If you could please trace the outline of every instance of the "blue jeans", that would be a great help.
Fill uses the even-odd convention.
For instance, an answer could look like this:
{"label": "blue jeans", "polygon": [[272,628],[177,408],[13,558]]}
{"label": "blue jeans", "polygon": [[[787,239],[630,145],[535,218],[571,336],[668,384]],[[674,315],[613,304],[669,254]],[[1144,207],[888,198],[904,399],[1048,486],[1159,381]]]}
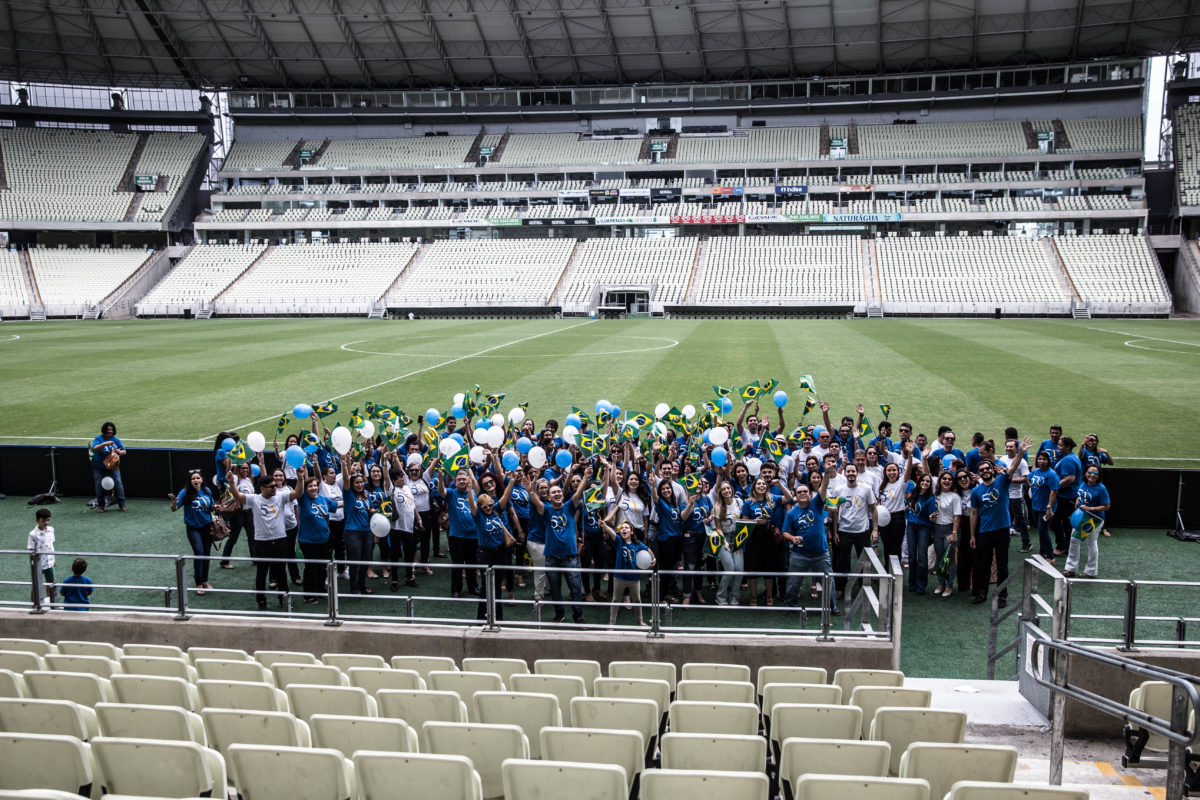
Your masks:
{"label": "blue jeans", "polygon": [[107,476],[112,478],[115,484],[113,490],[119,507],[124,508],[126,503],[120,469],[110,471],[101,466],[93,464],[92,469],[94,481],[94,493],[99,508],[104,508],[106,493],[101,485],[102,479]]}
{"label": "blue jeans", "polygon": [[193,555],[197,557],[193,562],[194,570],[194,579],[197,586],[207,582],[210,562],[205,557],[209,555],[209,549],[211,545],[211,540],[208,528],[198,528],[190,526],[185,526],[188,540],[192,549]]}
{"label": "blue jeans", "polygon": [[908,523],[907,536],[910,570],[909,568],[908,587],[912,592],[925,593],[927,586],[927,580],[929,568],[927,551],[931,540],[931,527],[924,524]]}
{"label": "blue jeans", "polygon": [[[561,579],[565,575],[572,604],[571,608],[574,623],[580,623],[584,621],[582,608],[579,604],[582,598],[582,586],[581,575],[578,571],[560,572],[546,572],[549,583],[550,594],[555,603],[555,619],[560,620],[563,616]],[[579,569],[579,560],[577,555],[570,556],[545,556],[545,566],[549,568],[570,568]]]}
{"label": "blue jeans", "polygon": [[[804,573],[819,572],[827,574],[832,572],[832,567],[830,553],[828,549],[822,553],[807,555],[794,550],[790,550],[788,571],[794,574],[787,579],[785,598],[785,604],[790,607],[798,606],[799,596],[805,579],[794,573]],[[837,591],[830,592],[830,609],[837,610]]]}

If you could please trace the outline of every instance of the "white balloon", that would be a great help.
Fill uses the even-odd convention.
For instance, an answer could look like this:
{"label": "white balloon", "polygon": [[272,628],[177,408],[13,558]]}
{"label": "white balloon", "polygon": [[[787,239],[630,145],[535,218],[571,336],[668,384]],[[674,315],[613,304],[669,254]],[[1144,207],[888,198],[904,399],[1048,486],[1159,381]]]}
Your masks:
{"label": "white balloon", "polygon": [[477,464],[483,464],[486,458],[483,448],[477,444],[469,449],[469,457],[471,462]]}
{"label": "white balloon", "polygon": [[762,460],[754,457],[752,457],[746,461],[746,466],[750,476],[755,477],[759,475],[763,464]]}
{"label": "white balloon", "polygon": [[465,398],[465,394],[460,392],[454,395],[452,405],[458,406],[462,405]]}
{"label": "white balloon", "polygon": [[876,507],[877,527],[884,527],[890,524],[891,520],[891,512],[885,507],[881,505],[877,505]]}
{"label": "white balloon", "polygon": [[546,465],[547,459],[547,455],[544,449],[539,446],[533,446],[527,455],[528,463],[535,468],[540,468]]}
{"label": "white balloon", "polygon": [[406,461],[406,467],[420,466],[422,462],[422,456],[418,453],[412,453],[407,456]]}
{"label": "white balloon", "polygon": [[725,444],[729,438],[728,430],[723,426],[719,426],[712,429],[709,434],[709,439],[712,444],[719,446]]}
{"label": "white balloon", "polygon": [[384,515],[380,513],[374,513],[370,520],[370,531],[378,538],[383,538],[389,535],[391,527],[390,520]]}
{"label": "white balloon", "polygon": [[690,404],[683,406],[682,412],[683,416],[690,420],[695,416],[696,410],[694,406]]}
{"label": "white balloon", "polygon": [[338,426],[330,434],[331,443],[334,450],[340,455],[344,455],[350,451],[352,444],[352,435],[349,429],[342,426]]}
{"label": "white balloon", "polygon": [[102,478],[101,483],[102,488],[106,491],[111,491],[115,487],[115,483],[114,479],[110,476],[106,476]]}
{"label": "white balloon", "polygon": [[360,430],[361,434],[364,438],[372,438],[375,434],[375,427],[373,422],[369,420],[365,420]]}
{"label": "white balloon", "polygon": [[456,454],[460,450],[460,445],[455,439],[447,437],[447,438],[441,440],[438,448],[441,455],[448,458]]}
{"label": "white balloon", "polygon": [[492,427],[503,427],[505,423],[505,419],[504,415],[500,413],[492,414],[491,421],[490,419]]}
{"label": "white balloon", "polygon": [[665,423],[658,421],[653,424],[651,430],[651,431],[655,438],[661,439],[665,438],[667,431]]}
{"label": "white balloon", "polygon": [[665,416],[670,411],[670,407],[664,402],[658,404],[655,408],[655,414],[656,418],[661,418]]}
{"label": "white balloon", "polygon": [[487,444],[493,448],[498,448],[502,446],[506,438],[505,429],[501,426],[493,426],[486,431]]}
{"label": "white balloon", "polygon": [[246,436],[246,443],[249,449],[256,453],[261,452],[265,447],[265,437],[261,432],[253,431]]}
{"label": "white balloon", "polygon": [[509,422],[515,425],[519,425],[525,420],[525,412],[521,407],[516,407],[511,409],[508,415]]}
{"label": "white balloon", "polygon": [[641,570],[649,569],[652,563],[653,559],[651,552],[648,550],[639,550],[635,558],[636,566]]}
{"label": "white balloon", "polygon": [[569,436],[573,437],[577,436],[580,432],[579,428],[573,425],[565,425],[563,432],[563,437],[565,438]]}

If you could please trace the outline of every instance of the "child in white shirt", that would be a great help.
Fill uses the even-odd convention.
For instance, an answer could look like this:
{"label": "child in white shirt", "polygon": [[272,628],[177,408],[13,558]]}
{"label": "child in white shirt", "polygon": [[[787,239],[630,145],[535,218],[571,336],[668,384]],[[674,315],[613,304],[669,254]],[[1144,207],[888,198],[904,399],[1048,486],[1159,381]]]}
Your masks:
{"label": "child in white shirt", "polygon": [[[36,527],[30,531],[27,542],[27,548],[38,557],[38,566],[42,571],[47,599],[52,603],[56,600],[54,565],[55,533],[54,528],[50,525],[51,513],[48,508],[39,508],[35,513]],[[40,598],[33,598],[41,604]]]}

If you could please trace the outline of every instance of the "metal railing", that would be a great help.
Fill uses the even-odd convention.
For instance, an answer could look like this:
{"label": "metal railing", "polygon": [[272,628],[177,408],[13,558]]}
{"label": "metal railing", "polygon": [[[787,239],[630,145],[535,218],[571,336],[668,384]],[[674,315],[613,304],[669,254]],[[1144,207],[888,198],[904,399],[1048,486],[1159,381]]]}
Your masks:
{"label": "metal railing", "polygon": [[[1053,785],[1062,785],[1062,779],[1066,724],[1065,705],[1068,698],[1165,738],[1169,741],[1167,765],[1166,800],[1182,800],[1186,794],[1188,749],[1200,744],[1200,732],[1188,726],[1189,710],[1200,708],[1200,678],[1171,670],[1146,664],[1121,656],[1102,653],[1091,648],[1058,639],[1034,639],[1031,646],[1030,659],[1037,664],[1043,647],[1050,651],[1048,678],[1032,675],[1034,682],[1050,691],[1053,699],[1049,782]],[[1163,719],[1119,701],[1113,700],[1071,683],[1069,678],[1070,666],[1073,659],[1092,662],[1155,681],[1164,681],[1172,686],[1171,717]]]}
{"label": "metal railing", "polygon": [[[627,603],[617,596],[603,603],[570,596],[569,579],[560,599],[554,598],[554,585],[570,575],[616,574],[614,568],[597,568],[334,560],[316,562],[303,559],[55,551],[62,564],[78,556],[100,563],[109,559],[133,565],[139,560],[170,561],[174,571],[170,583],[95,583],[91,589],[128,592],[139,598],[149,593],[156,599],[147,603],[89,603],[83,607],[96,610],[169,614],[181,622],[197,616],[286,617],[337,626],[347,621],[472,626],[491,632],[506,628],[528,629],[557,627],[546,619],[548,608],[561,613],[569,606],[606,610],[636,607],[648,620],[647,625],[608,623],[608,619],[571,625],[572,629],[635,631],[656,639],[669,634],[745,635],[748,631],[764,635],[796,636],[831,642],[834,638],[888,641],[898,647],[902,572],[895,558],[887,571],[873,550],[866,549],[850,573],[722,572],[652,569],[638,572],[648,580],[649,602]],[[664,596],[667,584],[684,580],[707,581],[709,577],[733,576],[735,593],[744,579],[800,580],[820,587],[817,605],[692,605],[674,602]],[[189,585],[190,568],[197,560],[252,565],[285,564],[283,580],[288,581],[286,565],[312,569],[319,562],[327,577],[320,592],[295,591],[288,585],[263,588],[201,588]],[[391,569],[394,583],[408,570],[463,570],[466,587],[478,581],[479,595],[464,591],[458,596],[418,594],[407,586],[404,592],[352,593],[339,586],[338,574],[348,567]],[[0,607],[28,608],[33,615],[73,606],[61,597],[50,601],[37,555],[27,550],[0,550],[0,559],[26,558],[29,571],[27,580],[0,580],[0,588],[21,586],[28,600],[0,599]],[[497,597],[498,578],[505,577],[510,590],[519,574],[544,572],[551,589],[541,600]],[[193,602],[198,595],[278,597],[279,611],[259,606],[255,609],[206,608]],[[688,618],[702,611],[729,615],[730,627],[688,624]],[[309,597],[326,604],[325,609],[308,611],[296,604]],[[834,605],[837,579],[845,579],[842,603]],[[513,619],[504,609],[529,609],[529,618]],[[475,619],[454,614],[454,608],[476,609]],[[358,606],[351,612],[344,607],[348,597]],[[840,629],[834,624],[840,608],[843,617]],[[771,619],[770,625],[757,626],[759,619]],[[364,603],[376,607],[364,612]]]}

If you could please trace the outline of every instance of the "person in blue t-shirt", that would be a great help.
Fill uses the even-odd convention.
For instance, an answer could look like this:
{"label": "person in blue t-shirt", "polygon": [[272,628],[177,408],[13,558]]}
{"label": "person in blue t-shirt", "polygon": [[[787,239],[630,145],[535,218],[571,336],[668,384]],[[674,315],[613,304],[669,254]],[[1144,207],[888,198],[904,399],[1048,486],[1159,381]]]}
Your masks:
{"label": "person in blue t-shirt", "polygon": [[458,566],[475,563],[478,540],[475,518],[472,510],[476,502],[477,484],[469,469],[459,469],[455,475],[453,486],[446,487],[444,472],[439,472],[438,480],[445,500],[449,526],[448,538],[451,562],[455,565],[451,573],[451,597],[458,598],[462,596],[464,572],[467,591],[474,596],[479,594],[476,577],[476,569]]}
{"label": "person in blue t-shirt", "polygon": [[1092,518],[1086,528],[1081,528],[1086,534],[1082,539],[1071,536],[1068,554],[1063,574],[1066,577],[1074,577],[1079,566],[1081,541],[1087,545],[1087,558],[1080,577],[1087,578],[1098,578],[1098,542],[1111,501],[1108,490],[1100,481],[1101,474],[1099,465],[1087,466],[1084,482],[1078,491],[1076,509],[1084,512]]}
{"label": "person in blue t-shirt", "polygon": [[90,596],[94,592],[93,583],[84,573],[89,565],[84,558],[75,558],[72,567],[72,574],[59,585],[65,610],[86,611],[90,602]]}
{"label": "person in blue t-shirt", "polygon": [[[816,492],[803,484],[797,486],[793,496],[794,504],[785,516],[782,531],[783,540],[790,545],[788,572],[792,574],[788,579],[785,594],[785,604],[790,607],[797,607],[804,580],[798,573],[821,572],[828,575],[833,571],[826,531],[825,501],[832,471],[826,471]],[[839,614],[836,591],[828,591],[832,615]],[[826,579],[826,585],[833,583]]]}
{"label": "person in blue t-shirt", "polygon": [[1055,513],[1059,480],[1057,473],[1051,467],[1051,460],[1047,451],[1041,451],[1035,457],[1035,468],[1028,474],[1028,480],[1033,511],[1038,524],[1039,542],[1039,555],[1052,564],[1055,560],[1053,540],[1050,533],[1050,523]]}
{"label": "person in blue t-shirt", "polygon": [[113,490],[120,511],[126,511],[126,502],[119,463],[112,470],[105,466],[105,459],[111,456],[123,457],[127,454],[122,442],[116,435],[116,428],[113,422],[109,421],[102,424],[101,433],[93,439],[89,448],[94,484],[94,491],[98,512],[105,512],[106,493],[101,483],[105,477],[111,477],[114,483]]}
{"label": "person in blue t-shirt", "polygon": [[[1098,435],[1094,433],[1087,433],[1084,438],[1083,444],[1080,449],[1079,456],[1085,468],[1093,465],[1101,467],[1115,463],[1108,451],[1098,446]],[[1106,530],[1103,535],[1109,535]]]}
{"label": "person in blue t-shirt", "polygon": [[[546,502],[537,494],[532,492],[530,498],[534,513],[542,517],[545,536],[544,558],[546,568],[559,568],[548,574],[550,594],[555,603],[554,623],[561,622],[564,617],[562,601],[562,579],[565,573],[572,604],[573,621],[578,625],[584,622],[583,612],[580,603],[582,596],[582,583],[579,571],[578,544],[575,521],[575,510],[584,490],[591,478],[591,466],[585,471],[585,480],[580,482],[574,494],[566,499],[561,485],[550,486]],[[569,476],[571,467],[565,472]]]}
{"label": "person in blue t-shirt", "polygon": [[923,596],[926,592],[929,568],[928,561],[928,548],[932,541],[933,516],[938,510],[937,498],[934,491],[934,481],[927,473],[913,479],[914,487],[906,499],[906,537],[910,564],[908,580],[909,590]]}
{"label": "person in blue t-shirt", "polygon": [[[667,570],[675,570],[679,568],[683,546],[683,526],[692,515],[696,499],[694,495],[689,496],[685,505],[681,505],[676,497],[673,482],[665,479],[658,484],[654,505],[658,520],[658,533],[657,540],[658,554]],[[686,599],[681,598],[675,574],[668,574],[664,584],[664,595],[674,602],[678,602],[682,599],[686,605],[693,600],[703,603],[699,589],[699,579],[695,583],[695,591]]]}
{"label": "person in blue t-shirt", "polygon": [[194,556],[193,566],[194,578],[198,595],[204,595],[206,589],[212,588],[208,582],[209,562],[207,558],[212,545],[211,530],[212,516],[214,503],[211,491],[205,485],[200,469],[189,470],[187,485],[172,497],[171,512],[184,508],[184,520],[187,537]]}
{"label": "person in blue t-shirt", "polygon": [[[475,520],[478,548],[477,563],[493,568],[491,575],[496,620],[503,620],[502,585],[512,576],[504,574],[508,571],[497,567],[512,567],[512,561],[510,553],[511,545],[515,540],[506,518],[508,506],[515,482],[514,475],[510,474],[504,492],[498,499],[486,492],[480,492],[477,497],[473,494],[468,494],[471,512]],[[486,602],[480,602],[476,618],[483,621],[486,617]]]}
{"label": "person in blue t-shirt", "polygon": [[[971,544],[975,551],[974,596],[971,603],[978,604],[986,602],[992,562],[995,558],[997,582],[1002,583],[1008,578],[1009,530],[1011,525],[1008,491],[1011,479],[1024,459],[1030,442],[1027,438],[1020,443],[1016,456],[1010,460],[1007,469],[999,472],[993,462],[982,462],[979,467],[980,483],[971,491]],[[1007,588],[999,592],[999,607],[1005,607],[1007,599]]]}
{"label": "person in blue t-shirt", "polygon": [[613,579],[613,595],[614,601],[610,606],[609,626],[616,625],[620,604],[614,600],[629,591],[629,602],[633,608],[638,626],[644,626],[641,605],[641,575],[636,562],[638,554],[642,551],[651,552],[650,561],[650,569],[656,565],[653,554],[647,546],[636,539],[631,525],[626,520],[619,523],[615,531],[602,519],[600,523],[605,534],[615,543],[616,549]]}
{"label": "person in blue t-shirt", "polygon": [[319,603],[325,587],[330,550],[330,533],[329,518],[341,506],[341,501],[322,495],[320,489],[321,479],[315,475],[309,476],[305,467],[298,470],[298,482],[304,492],[297,502],[298,530],[298,545],[304,559],[302,583],[304,596],[303,602],[310,605]]}
{"label": "person in blue t-shirt", "polygon": [[1058,441],[1057,459],[1053,463],[1053,467],[1059,478],[1058,503],[1051,525],[1055,538],[1055,555],[1066,555],[1072,529],[1070,518],[1075,508],[1078,492],[1083,480],[1083,465],[1078,456],[1074,454],[1075,442],[1070,436],[1063,436]]}
{"label": "person in blue t-shirt", "polygon": [[1059,456],[1059,443],[1062,436],[1062,426],[1058,424],[1052,424],[1049,429],[1049,438],[1041,442],[1036,453],[1046,452],[1050,460],[1050,467],[1054,467]]}

